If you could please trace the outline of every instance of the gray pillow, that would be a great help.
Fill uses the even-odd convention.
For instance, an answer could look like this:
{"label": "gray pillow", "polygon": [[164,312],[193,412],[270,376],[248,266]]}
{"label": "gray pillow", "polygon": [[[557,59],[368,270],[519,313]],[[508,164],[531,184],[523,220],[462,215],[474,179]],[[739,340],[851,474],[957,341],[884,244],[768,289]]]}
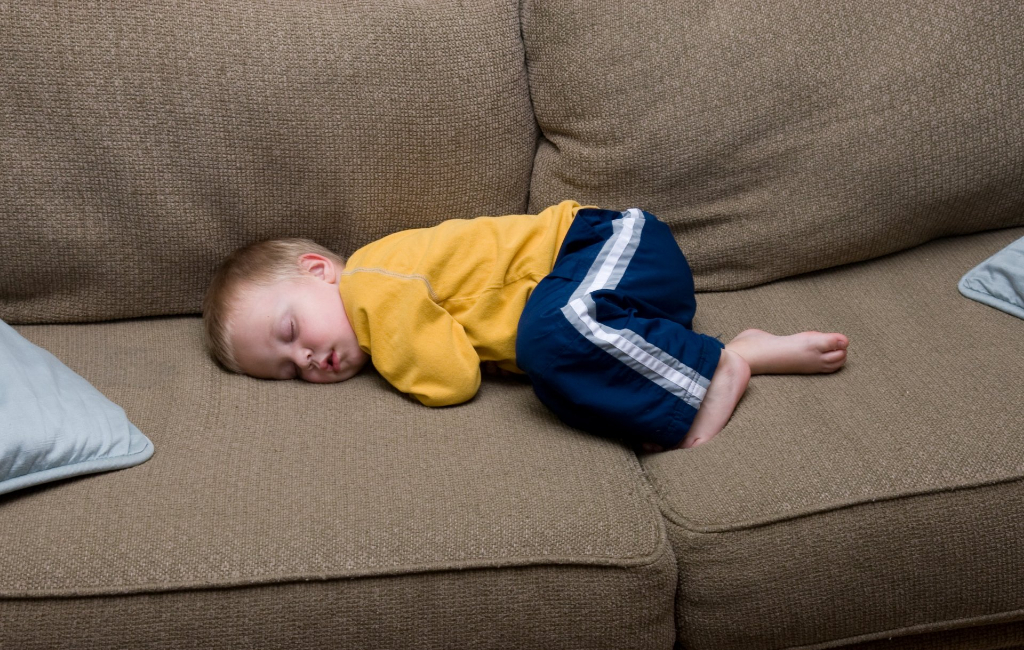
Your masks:
{"label": "gray pillow", "polygon": [[153,444],[129,420],[121,408],[109,400],[87,381],[66,366],[50,353],[28,341],[6,323],[0,320],[0,494],[43,483],[80,475],[130,467],[148,460],[154,453]]}
{"label": "gray pillow", "polygon": [[965,296],[1001,310],[1020,318],[1024,318],[1024,237],[1012,243],[983,262],[964,275],[958,285],[960,292]]}

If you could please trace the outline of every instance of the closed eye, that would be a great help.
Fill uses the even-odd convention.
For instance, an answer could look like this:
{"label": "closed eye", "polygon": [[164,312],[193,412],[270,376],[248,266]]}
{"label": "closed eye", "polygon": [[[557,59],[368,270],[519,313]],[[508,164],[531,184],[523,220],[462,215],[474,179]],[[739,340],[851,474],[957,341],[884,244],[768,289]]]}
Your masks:
{"label": "closed eye", "polygon": [[285,343],[289,343],[295,340],[296,332],[295,322],[291,316],[285,315],[281,321],[280,319],[274,329],[273,335],[275,339]]}

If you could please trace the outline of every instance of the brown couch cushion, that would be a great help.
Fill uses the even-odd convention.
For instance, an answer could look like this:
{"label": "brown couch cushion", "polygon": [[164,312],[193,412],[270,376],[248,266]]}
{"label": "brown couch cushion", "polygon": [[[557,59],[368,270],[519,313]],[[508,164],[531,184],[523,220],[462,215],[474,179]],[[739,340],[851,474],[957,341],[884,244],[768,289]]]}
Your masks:
{"label": "brown couch cushion", "polygon": [[1024,554],[1024,410],[1020,409],[1024,374],[1019,348],[1024,336],[1024,321],[961,296],[956,283],[963,273],[1024,233],[1022,228],[936,241],[886,258],[736,292],[699,295],[696,327],[729,338],[748,325],[780,332],[814,329],[846,332],[851,341],[848,365],[834,376],[756,376],[729,424],[719,436],[698,449],[645,457],[644,465],[660,495],[680,564],[679,622],[682,645],[695,649],[820,647],[1022,619]]}
{"label": "brown couch cushion", "polygon": [[53,322],[196,312],[213,268],[229,251],[246,242],[284,235],[306,235],[344,254],[395,229],[433,224],[445,218],[525,211],[536,139],[515,0],[489,0],[460,5],[403,1],[335,3],[307,0],[280,2],[120,2],[15,3],[5,9],[0,27],[4,66],[0,66],[0,224],[0,318],[12,322]]}
{"label": "brown couch cushion", "polygon": [[524,36],[534,109],[544,137],[538,151],[530,197],[532,210],[566,197],[617,209],[639,205],[670,222],[694,269],[699,290],[737,288],[903,249],[939,236],[1024,224],[1024,6],[1016,0],[840,3],[823,0],[788,2],[652,2],[527,0],[524,4]]}
{"label": "brown couch cushion", "polygon": [[60,639],[76,638],[76,647],[182,647],[181,639],[199,639],[197,647],[241,647],[257,638],[263,647],[442,648],[667,648],[673,641],[676,566],[660,512],[635,456],[623,447],[562,426],[536,399],[527,384],[511,380],[485,381],[480,395],[464,406],[431,410],[394,391],[372,370],[340,385],[261,381],[220,371],[202,352],[199,319],[175,318],[99,324],[26,326],[18,330],[53,353],[120,405],[157,448],[152,460],[136,468],[14,493],[0,499],[0,648],[55,647]]}

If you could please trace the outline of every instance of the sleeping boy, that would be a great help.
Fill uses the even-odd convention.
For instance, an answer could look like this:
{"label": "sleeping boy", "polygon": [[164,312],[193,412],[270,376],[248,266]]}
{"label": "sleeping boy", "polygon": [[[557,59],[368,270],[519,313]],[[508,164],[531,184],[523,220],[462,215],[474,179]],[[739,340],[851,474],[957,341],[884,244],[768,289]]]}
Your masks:
{"label": "sleeping boy", "polygon": [[567,200],[538,214],[449,220],[433,227],[398,232],[362,247],[345,260],[313,242],[300,239],[271,240],[250,245],[232,253],[217,270],[203,304],[206,338],[213,357],[229,370],[260,378],[339,382],[354,376],[369,361],[392,386],[429,406],[457,405],[474,397],[481,382],[481,366],[528,376],[539,399],[566,423],[598,435],[622,439],[649,452],[703,444],[724,428],[754,374],[831,373],[845,364],[848,339],[840,333],[802,332],[784,337],[748,328],[726,344],[691,329],[696,306],[691,270],[666,224],[638,208],[622,212],[589,208]]}

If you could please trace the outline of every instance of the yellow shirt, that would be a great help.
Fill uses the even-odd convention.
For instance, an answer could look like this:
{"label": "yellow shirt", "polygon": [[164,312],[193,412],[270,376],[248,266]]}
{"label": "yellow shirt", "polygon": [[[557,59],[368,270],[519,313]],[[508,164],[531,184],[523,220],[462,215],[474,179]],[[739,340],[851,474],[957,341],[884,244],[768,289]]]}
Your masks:
{"label": "yellow shirt", "polygon": [[533,288],[552,269],[565,234],[581,205],[567,200],[536,215],[518,215],[446,221],[434,227],[398,232],[362,247],[350,256],[339,280],[339,292],[361,349],[370,354],[375,367],[392,385],[430,407],[457,404],[473,398],[480,386],[481,361],[494,361],[501,368],[519,372],[515,364],[515,344],[518,321]]}

